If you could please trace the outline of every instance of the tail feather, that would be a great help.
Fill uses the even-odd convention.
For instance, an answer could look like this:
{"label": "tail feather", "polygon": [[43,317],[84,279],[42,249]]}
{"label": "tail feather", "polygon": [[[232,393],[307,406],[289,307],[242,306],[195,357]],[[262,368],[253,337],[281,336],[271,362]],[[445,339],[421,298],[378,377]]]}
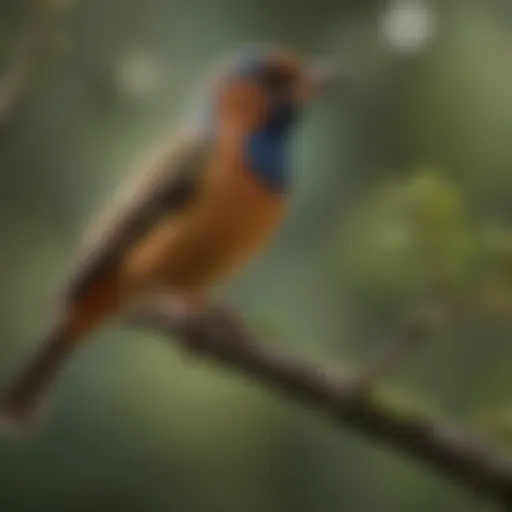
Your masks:
{"label": "tail feather", "polygon": [[30,361],[21,370],[0,402],[0,421],[8,426],[19,427],[29,423],[39,408],[56,378],[61,367],[75,346],[73,333],[64,325],[57,328],[47,336]]}
{"label": "tail feather", "polygon": [[0,397],[0,429],[4,427],[16,429],[25,426],[32,420],[57,377],[60,370],[80,340],[108,317],[116,312],[118,308],[118,288],[117,279],[99,280],[84,296],[78,299],[75,297],[70,300],[62,313],[62,318],[48,335],[27,365],[23,367],[6,394]]}

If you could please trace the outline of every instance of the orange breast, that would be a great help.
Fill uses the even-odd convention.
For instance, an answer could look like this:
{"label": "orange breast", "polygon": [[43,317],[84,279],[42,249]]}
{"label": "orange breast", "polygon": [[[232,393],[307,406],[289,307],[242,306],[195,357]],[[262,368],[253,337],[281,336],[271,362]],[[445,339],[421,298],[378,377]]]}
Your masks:
{"label": "orange breast", "polygon": [[212,170],[196,203],[190,210],[178,217],[174,215],[164,219],[133,249],[124,267],[125,275],[139,286],[147,286],[155,283],[167,286],[177,291],[194,292],[203,291],[234,272],[263,246],[274,231],[284,212],[285,206],[285,195],[270,193],[244,166],[229,166],[221,169]]}

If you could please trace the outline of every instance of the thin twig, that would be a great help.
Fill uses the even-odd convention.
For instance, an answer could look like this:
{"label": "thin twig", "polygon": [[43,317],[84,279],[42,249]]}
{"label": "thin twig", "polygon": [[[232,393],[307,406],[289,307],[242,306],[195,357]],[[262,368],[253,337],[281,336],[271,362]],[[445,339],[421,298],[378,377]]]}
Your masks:
{"label": "thin twig", "polygon": [[433,266],[432,292],[430,298],[416,308],[413,314],[406,317],[400,325],[393,339],[384,347],[383,351],[357,375],[358,386],[362,388],[370,386],[382,377],[391,373],[420,348],[424,345],[427,340],[441,327],[460,322],[463,318],[468,316],[474,309],[473,300],[469,301],[455,291],[448,274],[439,261]]}
{"label": "thin twig", "polygon": [[428,304],[418,308],[414,313],[406,318],[399,327],[394,337],[373,360],[366,364],[365,368],[359,371],[355,378],[359,387],[364,388],[369,387],[383,377],[390,374],[406,360],[412,356],[447,319],[446,308],[440,305]]}

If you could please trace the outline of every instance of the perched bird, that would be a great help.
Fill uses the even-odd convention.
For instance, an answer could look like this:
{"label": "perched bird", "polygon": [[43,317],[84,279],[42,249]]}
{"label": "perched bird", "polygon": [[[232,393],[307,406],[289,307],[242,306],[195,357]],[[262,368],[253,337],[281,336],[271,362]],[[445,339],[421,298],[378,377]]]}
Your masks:
{"label": "perched bird", "polygon": [[288,139],[307,102],[336,77],[328,68],[306,63],[291,51],[270,47],[251,47],[228,59],[209,87],[207,100],[198,118],[165,148],[165,153],[133,180],[105,217],[101,219],[85,243],[85,250],[64,293],[60,316],[32,360],[22,370],[6,393],[0,405],[2,419],[14,425],[23,424],[32,414],[77,344],[106,320],[119,314],[139,297],[165,288],[171,298],[169,305],[190,313],[204,308],[211,288],[228,277],[266,244],[284,214],[289,190]]}

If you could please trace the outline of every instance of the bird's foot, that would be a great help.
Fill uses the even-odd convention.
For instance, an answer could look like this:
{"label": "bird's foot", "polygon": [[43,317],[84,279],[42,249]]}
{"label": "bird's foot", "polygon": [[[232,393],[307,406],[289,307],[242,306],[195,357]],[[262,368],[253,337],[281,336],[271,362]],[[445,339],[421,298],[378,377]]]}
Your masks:
{"label": "bird's foot", "polygon": [[205,343],[221,344],[246,344],[251,342],[249,333],[241,321],[232,310],[218,305],[206,305],[202,309],[197,311],[194,315],[189,316],[185,328],[185,336],[187,348],[194,352],[199,352]]}
{"label": "bird's foot", "polygon": [[196,295],[175,294],[164,289],[156,291],[140,299],[134,305],[133,310],[144,309],[150,313],[150,317],[159,316],[164,319],[168,319],[188,350],[194,352],[200,352],[205,343],[213,343],[246,344],[252,341],[249,332],[245,327],[234,311],[226,307],[206,302],[203,298]]}
{"label": "bird's foot", "polygon": [[248,331],[241,319],[237,316],[233,310],[219,305],[209,306],[207,313],[207,319],[210,318],[214,325],[222,334],[240,342],[244,342],[249,341],[250,336]]}

